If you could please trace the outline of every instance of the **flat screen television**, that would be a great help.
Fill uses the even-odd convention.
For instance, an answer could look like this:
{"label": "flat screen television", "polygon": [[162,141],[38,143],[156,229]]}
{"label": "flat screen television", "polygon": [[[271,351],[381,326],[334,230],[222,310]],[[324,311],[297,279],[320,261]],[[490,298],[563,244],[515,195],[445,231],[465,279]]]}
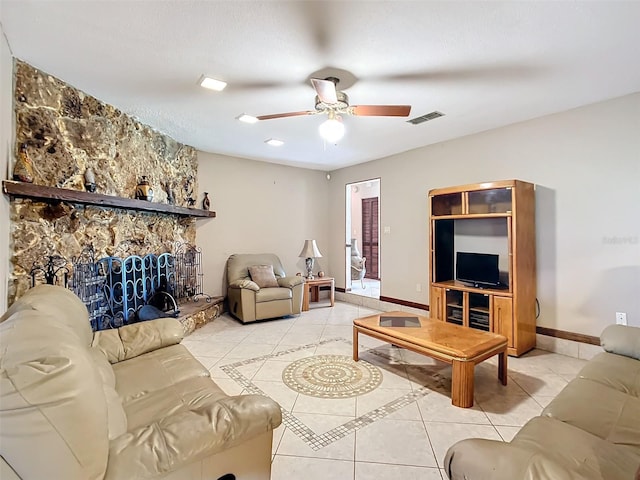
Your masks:
{"label": "flat screen television", "polygon": [[474,253],[464,252],[457,252],[456,259],[456,280],[472,284],[477,287],[496,287],[500,286],[498,263],[499,256],[495,254]]}

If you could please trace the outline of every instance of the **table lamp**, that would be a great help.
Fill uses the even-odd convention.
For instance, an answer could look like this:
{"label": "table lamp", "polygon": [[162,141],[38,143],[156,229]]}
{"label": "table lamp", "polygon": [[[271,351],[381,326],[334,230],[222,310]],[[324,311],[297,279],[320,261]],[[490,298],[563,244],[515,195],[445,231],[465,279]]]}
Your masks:
{"label": "table lamp", "polygon": [[306,279],[314,279],[313,272],[314,258],[322,257],[315,240],[306,240],[302,249],[299,255],[300,258],[305,258],[306,267],[307,271]]}

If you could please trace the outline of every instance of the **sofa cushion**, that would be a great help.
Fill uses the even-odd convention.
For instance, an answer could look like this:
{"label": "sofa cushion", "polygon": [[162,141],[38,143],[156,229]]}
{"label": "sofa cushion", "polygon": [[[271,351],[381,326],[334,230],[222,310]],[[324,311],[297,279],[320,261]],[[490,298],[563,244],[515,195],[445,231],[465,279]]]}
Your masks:
{"label": "sofa cushion", "polygon": [[273,267],[272,265],[255,265],[249,267],[249,272],[252,280],[261,288],[278,287],[278,282],[274,274]]}
{"label": "sofa cushion", "polygon": [[[100,375],[90,354],[85,335],[78,335],[72,326],[74,320],[68,319],[62,320],[59,315],[47,312],[43,304],[36,309],[15,308],[13,314],[0,323],[0,441],[3,456],[22,479],[62,478],[66,480],[102,479],[107,466],[108,442],[107,407]],[[73,314],[79,309],[67,300],[66,293],[61,293],[61,305],[68,306]],[[87,311],[83,304],[75,297],[86,318]],[[56,313],[55,298],[50,298],[52,309]]]}
{"label": "sofa cushion", "polygon": [[268,302],[278,300],[290,300],[292,297],[292,290],[287,288],[264,288],[257,292],[256,293],[256,303]]}
{"label": "sofa cushion", "polygon": [[145,353],[163,347],[178,344],[183,339],[184,329],[180,321],[174,318],[160,318],[152,321],[142,322],[126,325],[117,329],[104,330],[95,332],[92,342],[92,346],[101,349],[111,363],[116,363]]}
{"label": "sofa cushion", "polygon": [[542,415],[551,417],[590,433],[611,443],[626,446],[634,450],[638,455],[638,461],[640,461],[640,405],[640,399],[624,393],[597,382],[582,378],[576,378],[569,383],[543,411]]}
{"label": "sofa cushion", "polygon": [[578,377],[592,380],[624,393],[640,398],[640,362],[628,357],[604,352],[597,355],[588,362],[579,372]]}
{"label": "sofa cushion", "polygon": [[228,396],[209,377],[195,377],[167,386],[161,390],[151,391],[130,400],[126,405],[125,410],[128,422],[128,429],[132,431],[144,425],[149,425],[167,416],[192,408],[198,408],[204,404],[217,401]]}
{"label": "sofa cushion", "polygon": [[116,376],[116,389],[121,398],[126,412],[129,403],[139,397],[146,395],[151,392],[162,390],[169,386],[194,377],[209,377],[210,373],[201,363],[197,361],[183,345],[178,344],[156,350],[119,363],[113,364],[113,369]]}

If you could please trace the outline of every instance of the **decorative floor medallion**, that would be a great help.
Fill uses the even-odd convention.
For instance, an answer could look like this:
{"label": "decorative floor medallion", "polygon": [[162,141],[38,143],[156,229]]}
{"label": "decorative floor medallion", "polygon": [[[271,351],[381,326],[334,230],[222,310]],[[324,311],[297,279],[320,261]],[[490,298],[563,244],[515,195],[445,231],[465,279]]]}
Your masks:
{"label": "decorative floor medallion", "polygon": [[282,373],[283,382],[292,390],[305,395],[322,398],[349,398],[370,392],[379,386],[382,381],[382,375],[379,369],[365,361],[355,362],[351,357],[343,355],[318,355],[300,359],[287,366]]}
{"label": "decorative floor medallion", "polygon": [[[431,377],[430,386],[425,386],[412,390],[377,408],[347,421],[343,424],[323,433],[316,433],[302,421],[291,412],[281,408],[283,423],[287,427],[313,450],[318,450],[331,444],[342,438],[383,418],[401,409],[432,392],[441,388],[442,378],[438,373],[434,373]],[[244,388],[244,392],[250,394],[267,395],[261,389],[242,373],[239,369],[245,366],[271,359],[277,359],[290,354],[334,343],[344,343],[351,352],[352,342],[344,338],[325,339],[316,343],[295,347],[275,353],[238,361],[220,367],[231,379]],[[372,354],[391,360],[387,355],[374,349],[368,351]],[[362,344],[359,349],[364,350],[365,348]],[[361,360],[358,364],[365,363]]]}

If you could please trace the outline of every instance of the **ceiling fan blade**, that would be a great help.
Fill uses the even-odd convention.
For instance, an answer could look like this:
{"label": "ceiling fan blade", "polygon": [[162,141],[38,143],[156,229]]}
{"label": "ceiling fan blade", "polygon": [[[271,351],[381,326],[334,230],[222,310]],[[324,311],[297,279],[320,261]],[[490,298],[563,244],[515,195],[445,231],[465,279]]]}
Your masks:
{"label": "ceiling fan blade", "polygon": [[334,82],[330,80],[319,79],[315,78],[310,78],[311,82],[319,98],[323,103],[331,105],[338,102],[336,90],[336,86]]}
{"label": "ceiling fan blade", "polygon": [[280,118],[299,116],[309,115],[318,113],[315,111],[301,111],[297,112],[291,112],[275,114],[265,115],[255,117],[259,120],[266,120]]}
{"label": "ceiling fan blade", "polygon": [[351,107],[350,106],[351,114],[359,116],[394,116],[405,117],[409,116],[411,109],[411,105],[356,105]]}

